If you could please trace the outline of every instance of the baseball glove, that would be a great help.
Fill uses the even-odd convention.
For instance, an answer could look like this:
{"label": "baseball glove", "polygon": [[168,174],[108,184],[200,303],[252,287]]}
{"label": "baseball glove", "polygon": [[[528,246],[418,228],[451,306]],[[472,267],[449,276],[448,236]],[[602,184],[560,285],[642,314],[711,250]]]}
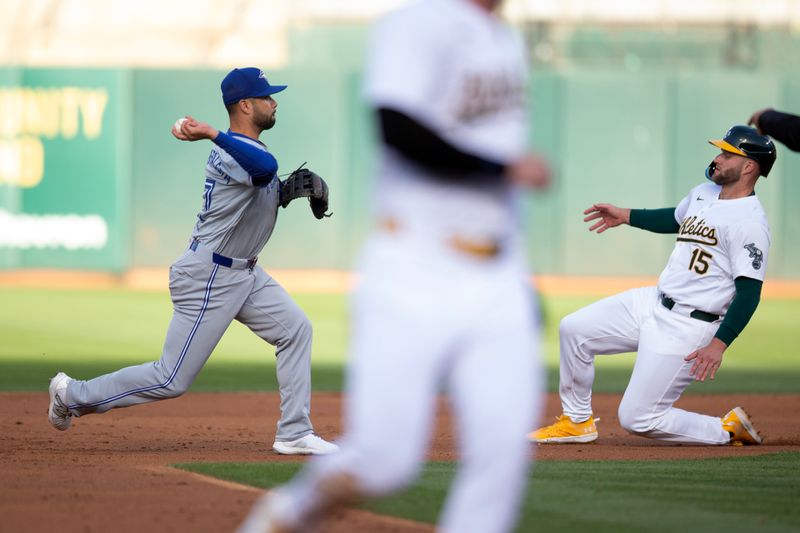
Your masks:
{"label": "baseball glove", "polygon": [[314,215],[317,219],[321,219],[325,217],[330,217],[332,213],[327,215],[329,190],[326,183],[319,175],[308,169],[300,168],[290,174],[285,180],[281,182],[280,199],[280,205],[285,208],[292,200],[302,197],[308,197],[311,209]]}

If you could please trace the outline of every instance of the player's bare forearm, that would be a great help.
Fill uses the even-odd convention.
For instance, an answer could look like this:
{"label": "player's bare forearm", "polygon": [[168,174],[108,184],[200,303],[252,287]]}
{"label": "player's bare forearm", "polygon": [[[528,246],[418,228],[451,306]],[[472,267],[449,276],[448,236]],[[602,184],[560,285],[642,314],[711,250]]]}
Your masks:
{"label": "player's bare forearm", "polygon": [[177,122],[172,129],[172,134],[180,140],[189,141],[194,141],[204,139],[208,139],[212,140],[216,138],[220,131],[206,123],[198,121],[192,117],[187,115],[185,120]]}
{"label": "player's bare forearm", "polygon": [[584,215],[588,215],[584,218],[584,222],[598,221],[589,227],[589,231],[595,231],[599,234],[611,228],[624,224],[630,224],[630,214],[631,210],[628,208],[622,208],[609,204],[602,203],[593,205],[584,211]]}
{"label": "player's bare forearm", "polygon": [[714,336],[708,345],[693,352],[686,357],[684,361],[694,361],[690,371],[690,375],[694,376],[696,381],[704,381],[708,377],[713,380],[717,371],[721,364],[724,352],[727,348],[727,344]]}

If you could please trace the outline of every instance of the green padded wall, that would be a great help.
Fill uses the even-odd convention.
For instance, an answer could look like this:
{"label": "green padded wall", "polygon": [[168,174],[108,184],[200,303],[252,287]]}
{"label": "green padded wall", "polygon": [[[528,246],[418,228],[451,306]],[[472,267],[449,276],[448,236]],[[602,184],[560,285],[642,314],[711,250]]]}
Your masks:
{"label": "green padded wall", "polygon": [[[732,61],[726,51],[727,29],[681,29],[671,34],[640,29],[583,28],[561,38],[561,60],[535,68],[530,90],[533,112],[532,147],[549,157],[556,175],[550,192],[525,197],[523,216],[529,231],[529,255],[538,272],[574,275],[655,275],[664,267],[673,239],[625,227],[599,236],[588,232],[581,213],[594,202],[609,202],[624,206],[653,208],[676,205],[691,187],[703,181],[703,170],[717,151],[705,141],[722,135],[730,125],[745,122],[752,111],[767,105],[800,113],[800,77],[794,73],[799,54],[775,54],[781,50],[800,51],[800,39],[781,31],[759,33],[753,41],[755,53],[746,63]],[[103,250],[77,251],[0,247],[0,268],[59,267],[117,271],[132,267],[166,266],[180,254],[193,227],[203,192],[203,171],[210,143],[180,143],[168,133],[175,119],[187,113],[225,129],[228,119],[219,97],[219,84],[226,70],[133,70],[0,68],[0,87],[104,86],[110,96],[100,139],[43,139],[47,154],[45,180],[33,189],[0,182],[0,210],[33,214],[57,211],[102,214],[109,223],[110,239]],[[277,228],[260,261],[268,268],[352,268],[360,244],[369,229],[374,157],[373,124],[360,94],[365,29],[345,26],[292,30],[290,67],[266,72],[271,81],[290,85],[276,97],[279,104],[277,127],[261,135],[286,173],[304,162],[324,176],[330,185],[333,218],[317,221],[301,201],[280,212]],[[768,212],[773,234],[769,276],[800,278],[800,251],[792,244],[800,229],[800,216],[795,206],[800,200],[800,156],[779,145],[778,161],[769,179],[761,181],[756,189]]]}

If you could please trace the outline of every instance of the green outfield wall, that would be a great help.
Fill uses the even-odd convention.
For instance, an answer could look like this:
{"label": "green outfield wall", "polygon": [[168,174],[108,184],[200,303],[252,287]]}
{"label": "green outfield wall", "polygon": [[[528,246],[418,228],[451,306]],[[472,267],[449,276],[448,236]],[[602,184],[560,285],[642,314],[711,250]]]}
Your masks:
{"label": "green outfield wall", "polygon": [[25,69],[0,69],[0,265],[7,268],[38,267],[120,271],[130,266],[130,221],[135,202],[129,187],[131,170],[130,72],[121,70]]}
{"label": "green outfield wall", "polygon": [[[175,119],[188,113],[224,129],[228,122],[218,93],[223,70],[71,69],[0,68],[0,268],[57,267],[121,272],[132,267],[166,266],[181,253],[191,232],[203,193],[203,170],[210,144],[178,142],[168,132]],[[586,231],[581,212],[595,201],[634,207],[675,206],[690,187],[702,182],[704,169],[717,152],[706,140],[720,137],[731,124],[744,123],[753,109],[770,106],[800,113],[800,75],[767,62],[758,67],[727,66],[704,59],[688,66],[674,60],[691,42],[648,68],[647,53],[658,55],[641,43],[645,61],[626,59],[536,66],[531,89],[533,108],[533,147],[550,157],[557,175],[551,192],[526,199],[524,215],[530,231],[529,254],[539,272],[573,275],[655,275],[663,268],[673,239],[627,228],[597,236]],[[292,67],[266,72],[271,81],[290,85],[278,97],[278,124],[261,137],[278,159],[283,173],[305,162],[325,177],[331,188],[333,218],[317,221],[300,201],[281,211],[276,231],[259,259],[268,268],[349,268],[370,225],[369,212],[373,150],[371,123],[359,94],[362,33],[341,30],[330,34],[298,35]],[[768,274],[782,278],[800,278],[800,252],[794,244],[800,229],[800,157],[779,145],[778,161],[770,177],[758,184],[757,191],[769,214],[773,238]],[[591,56],[591,35],[578,38],[570,49],[575,57]]]}

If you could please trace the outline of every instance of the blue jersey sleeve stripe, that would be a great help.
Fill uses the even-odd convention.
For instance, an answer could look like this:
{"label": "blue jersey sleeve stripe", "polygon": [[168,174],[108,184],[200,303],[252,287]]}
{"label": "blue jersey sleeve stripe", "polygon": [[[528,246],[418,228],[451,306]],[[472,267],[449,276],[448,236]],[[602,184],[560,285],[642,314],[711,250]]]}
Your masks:
{"label": "blue jersey sleeve stripe", "polygon": [[216,138],[213,141],[216,145],[223,149],[249,174],[254,185],[262,185],[268,183],[275,175],[278,169],[278,163],[274,156],[267,151],[254,146],[247,142],[239,139],[234,135],[225,133],[220,131]]}

